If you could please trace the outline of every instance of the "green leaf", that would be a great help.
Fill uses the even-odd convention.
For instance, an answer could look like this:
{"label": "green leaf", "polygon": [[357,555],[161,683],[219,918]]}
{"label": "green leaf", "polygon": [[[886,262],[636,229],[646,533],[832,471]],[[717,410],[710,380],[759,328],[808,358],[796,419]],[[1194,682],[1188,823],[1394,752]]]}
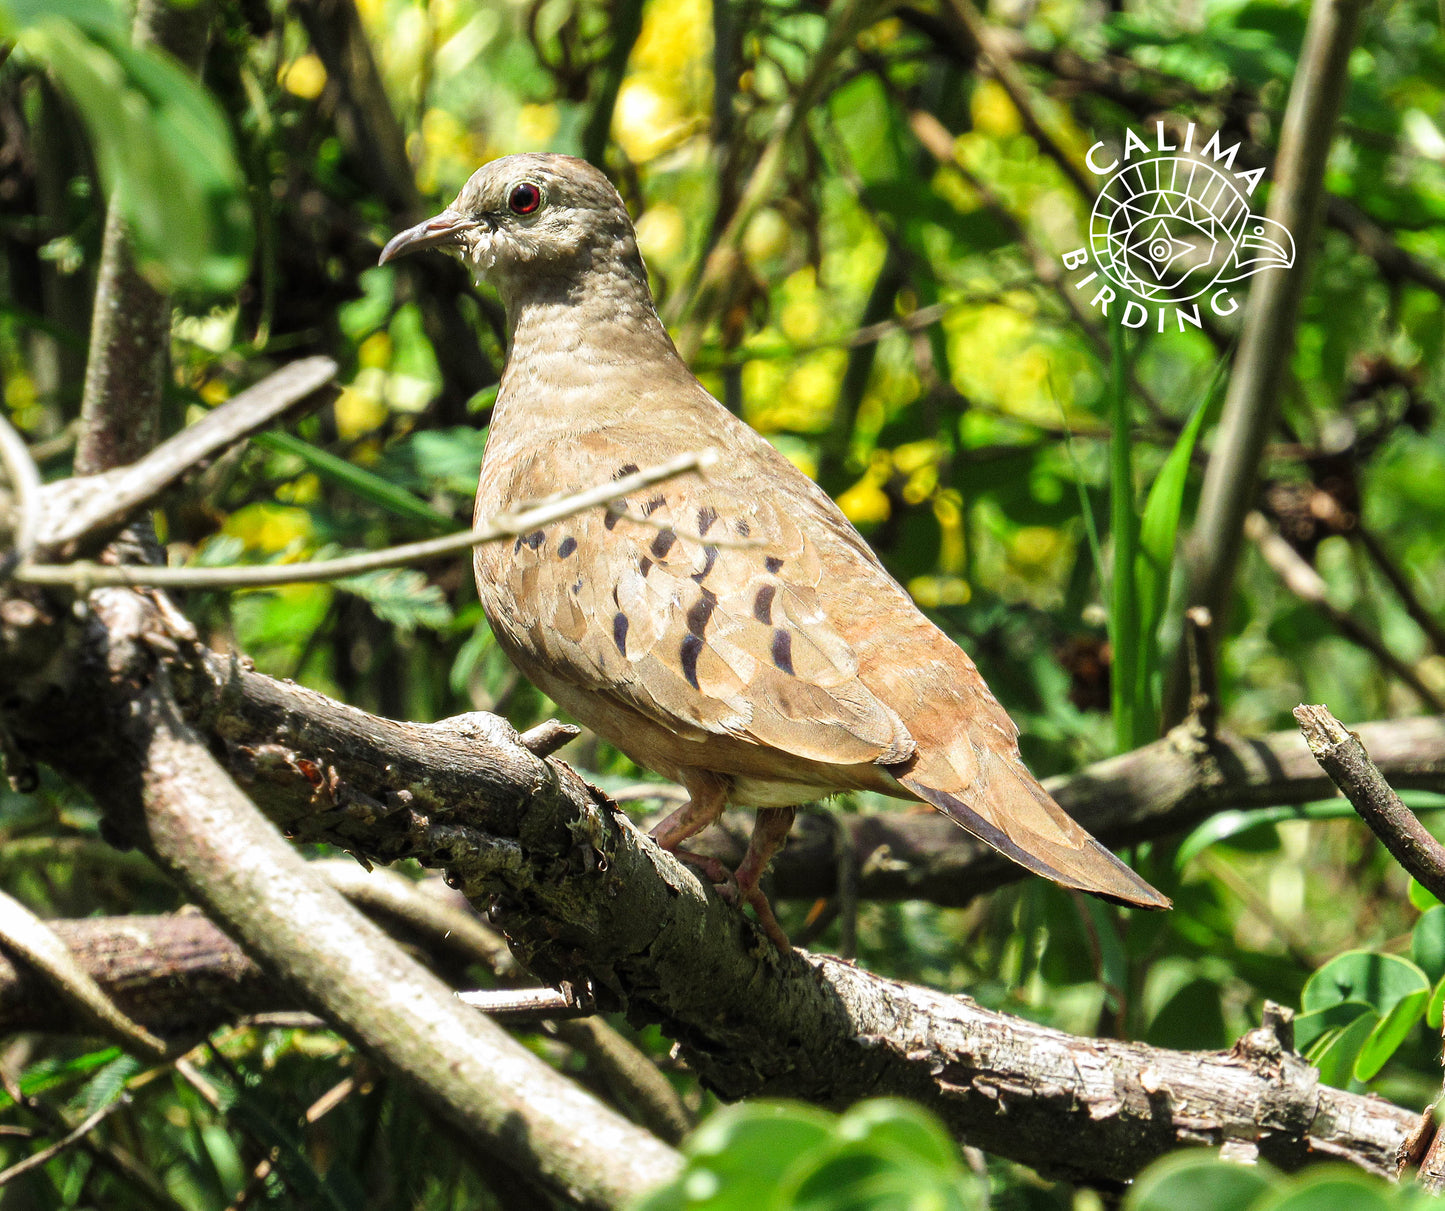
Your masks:
{"label": "green leaf", "polygon": [[1110,326],[1110,373],[1107,397],[1109,420],[1109,477],[1110,533],[1113,544],[1113,570],[1109,592],[1108,630],[1113,656],[1111,671],[1111,695],[1116,749],[1122,752],[1141,744],[1146,724],[1139,714],[1136,692],[1141,640],[1135,573],[1138,527],[1133,480],[1131,414],[1127,384],[1124,330],[1117,321]]}
{"label": "green leaf", "polygon": [[1445,1023],[1445,977],[1442,977],[1433,990],[1428,1003],[1425,1016],[1427,1024],[1431,1029],[1440,1030]]}
{"label": "green leaf", "polygon": [[1353,1074],[1356,1080],[1368,1081],[1377,1074],[1423,1017],[1431,991],[1428,987],[1403,997],[1389,1010],[1364,1041],[1354,1066]]}
{"label": "green leaf", "polygon": [[114,1102],[124,1091],[126,1082],[141,1069],[141,1062],[133,1056],[122,1054],[98,1070],[86,1088],[85,1112],[91,1113]]}
{"label": "green leaf", "polygon": [[439,586],[429,582],[423,573],[414,568],[393,568],[336,581],[337,587],[361,597],[379,618],[407,631],[420,627],[438,629],[447,625],[452,617],[450,606]]}
{"label": "green leaf", "polygon": [[29,56],[49,68],[78,111],[86,127],[106,189],[128,223],[139,267],[159,289],[219,294],[235,291],[249,272],[253,235],[246,188],[225,116],[209,93],[170,57],[158,49],[132,47],[119,24],[103,17],[99,6],[71,1],[62,10],[79,18],[68,21],[47,3],[43,11],[9,0],[0,11],[0,24],[13,30],[16,44]]}
{"label": "green leaf", "polygon": [[1291,1188],[1280,1191],[1254,1205],[1250,1211],[1386,1211],[1397,1205],[1396,1192],[1382,1181],[1361,1173],[1333,1168],[1326,1172],[1312,1174],[1290,1184]]}
{"label": "green leaf", "polygon": [[635,1211],[755,1211],[771,1211],[779,1206],[776,1189],[791,1166],[829,1141],[835,1118],[824,1111],[788,1103],[752,1103],[724,1108],[711,1116],[687,1141],[688,1164],[679,1179],[635,1203]]}
{"label": "green leaf", "polygon": [[1387,1015],[1401,999],[1419,990],[1429,991],[1430,981],[1419,967],[1402,957],[1364,950],[1352,950],[1336,956],[1313,974],[1302,991],[1301,1006],[1306,1012],[1326,1007],[1341,1001],[1361,1001],[1370,1005],[1381,1015]]}
{"label": "green leaf", "polygon": [[420,430],[388,447],[377,470],[390,481],[423,492],[440,490],[470,497],[475,491],[481,459],[487,435],[486,430],[467,426],[442,429]]}
{"label": "green leaf", "polygon": [[913,1163],[952,1173],[960,1167],[957,1146],[944,1130],[938,1119],[913,1103],[898,1098],[878,1098],[859,1103],[843,1115],[838,1124],[838,1135],[845,1140],[866,1140],[871,1146],[895,1148],[911,1156]]}
{"label": "green leaf", "polygon": [[1422,912],[1434,906],[1440,905],[1441,901],[1426,889],[1416,879],[1410,877],[1407,893],[1411,905]]}
{"label": "green leaf", "polygon": [[259,446],[274,452],[298,457],[311,471],[360,497],[392,513],[434,528],[450,528],[453,524],[451,519],[425,503],[406,490],[391,483],[379,476],[290,434],[278,431],[256,434],[252,440]]}
{"label": "green leaf", "polygon": [[1346,1001],[1298,1015],[1294,1021],[1295,1044],[1306,1056],[1325,1035],[1342,1030],[1355,1022],[1362,1015],[1375,1013],[1371,1006],[1361,1001]]}
{"label": "green leaf", "polygon": [[1124,1202],[1125,1211],[1231,1211],[1242,1211],[1270,1189],[1276,1179],[1273,1170],[1264,1165],[1245,1166],[1220,1160],[1213,1151],[1181,1151],[1165,1157],[1151,1165],[1135,1180]]}
{"label": "green leaf", "polygon": [[1431,981],[1445,976],[1445,906],[1437,904],[1426,909],[1415,925],[1411,935],[1411,957]]}
{"label": "green leaf", "polygon": [[1307,1058],[1318,1068],[1322,1083],[1340,1088],[1347,1088],[1352,1077],[1355,1063],[1366,1040],[1379,1021],[1378,1015],[1368,1010],[1342,1029],[1330,1032],[1321,1038]]}
{"label": "green leaf", "polygon": [[1157,718],[1159,707],[1159,663],[1158,632],[1167,600],[1176,538],[1193,453],[1211,405],[1226,359],[1220,358],[1213,382],[1197,403],[1148,493],[1139,527],[1137,556],[1134,565],[1138,618],[1135,699],[1138,710],[1146,712],[1150,724]]}

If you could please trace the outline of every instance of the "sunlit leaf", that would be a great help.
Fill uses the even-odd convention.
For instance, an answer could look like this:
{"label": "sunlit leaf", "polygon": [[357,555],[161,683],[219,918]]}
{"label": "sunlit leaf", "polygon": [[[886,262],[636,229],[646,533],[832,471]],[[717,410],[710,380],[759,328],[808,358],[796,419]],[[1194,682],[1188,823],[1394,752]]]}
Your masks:
{"label": "sunlit leaf", "polygon": [[84,120],[106,188],[128,222],[139,267],[162,289],[217,294],[233,291],[248,273],[253,235],[245,185],[225,116],[209,93],[162,50],[133,46],[106,6],[72,1],[60,9],[0,2],[0,30],[8,30],[19,48],[51,71]]}

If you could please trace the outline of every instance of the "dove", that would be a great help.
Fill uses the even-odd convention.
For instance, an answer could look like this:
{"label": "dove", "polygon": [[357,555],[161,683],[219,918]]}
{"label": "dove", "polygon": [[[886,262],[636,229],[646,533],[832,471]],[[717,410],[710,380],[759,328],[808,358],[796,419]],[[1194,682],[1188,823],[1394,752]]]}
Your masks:
{"label": "dove", "polygon": [[449,207],[388,241],[380,262],[428,248],[455,254],[502,298],[509,345],[482,461],[475,509],[480,519],[550,495],[587,489],[690,451],[717,451],[713,466],[517,537],[476,548],[474,566],[481,603],[497,642],[522,673],[570,715],[641,765],[681,784],[690,798],[651,832],[660,847],[697,861],[683,846],[731,805],[757,810],[746,856],[720,890],[753,907],[765,932],[782,951],[790,946],[758,884],[801,805],[859,789],[929,804],[1032,873],[1125,905],[1166,909],[1170,902],[1068,817],[1021,762],[1014,725],[963,650],[925,616],[829,497],[766,440],[711,396],[682,360],[657,313],[629,214],[606,175],[582,159],[527,153],[494,160],[476,171]]}

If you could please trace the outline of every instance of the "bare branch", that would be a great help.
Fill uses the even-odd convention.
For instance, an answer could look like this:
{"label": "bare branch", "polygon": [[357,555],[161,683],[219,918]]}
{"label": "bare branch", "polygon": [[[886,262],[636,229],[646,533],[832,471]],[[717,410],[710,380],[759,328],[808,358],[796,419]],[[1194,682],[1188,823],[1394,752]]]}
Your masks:
{"label": "bare branch", "polygon": [[259,587],[340,579],[462,552],[482,543],[520,535],[593,507],[610,504],[621,496],[692,470],[703,472],[716,463],[716,452],[705,451],[680,456],[636,473],[574,494],[560,494],[516,513],[500,513],[465,532],[333,559],[273,565],[211,568],[167,568],[82,562],[60,565],[21,565],[13,576],[24,583],[85,587],[114,586],[217,589]]}
{"label": "bare branch", "polygon": [[1345,728],[1324,706],[1299,705],[1293,712],[1314,757],[1400,864],[1434,896],[1445,901],[1445,847],[1430,834],[1389,785],[1368,754],[1359,737]]}
{"label": "bare branch", "polygon": [[[1275,164],[1275,177],[1266,214],[1291,232],[1298,252],[1293,268],[1260,276],[1251,288],[1240,343],[1203,484],[1195,526],[1186,546],[1190,603],[1207,606],[1221,625],[1225,621],[1246,512],[1252,507],[1261,453],[1272,427],[1290,364],[1290,353],[1317,232],[1324,172],[1340,109],[1349,86],[1348,61],[1363,0],[1321,0],[1310,8],[1298,69],[1291,88]],[[1174,678],[1181,691],[1185,689],[1182,676]]]}
{"label": "bare branch", "polygon": [[53,547],[76,541],[121,523],[130,513],[159,494],[202,461],[265,426],[331,380],[337,364],[329,357],[315,356],[290,363],[219,406],[194,425],[189,426],[131,464],[93,476],[71,479],[47,486],[42,493],[42,516],[36,542],[43,547]]}
{"label": "bare branch", "polygon": [[[168,361],[171,317],[170,298],[150,284],[137,269],[128,228],[113,198],[108,208],[97,277],[75,465],[78,476],[93,475],[134,462],[154,444],[158,431],[163,382]],[[204,53],[213,7],[207,3],[175,7],[160,0],[145,0],[136,6],[132,40],[138,45],[159,45],[194,70]]]}

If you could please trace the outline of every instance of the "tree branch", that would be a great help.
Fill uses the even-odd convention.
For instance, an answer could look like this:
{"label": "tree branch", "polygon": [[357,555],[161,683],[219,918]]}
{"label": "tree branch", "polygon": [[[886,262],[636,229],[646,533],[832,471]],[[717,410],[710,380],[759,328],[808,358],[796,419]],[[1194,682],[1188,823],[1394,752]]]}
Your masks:
{"label": "tree branch", "polygon": [[[559,494],[515,513],[502,513],[482,522],[470,531],[327,560],[272,565],[211,568],[158,567],[77,562],[50,565],[22,564],[13,572],[14,580],[37,585],[92,587],[120,585],[210,589],[269,586],[338,579],[461,552],[479,544],[520,535],[592,507],[612,504],[623,495],[690,471],[704,472],[716,463],[717,453],[708,450],[682,455],[616,480],[577,493]],[[644,518],[624,513],[633,521],[648,525]]]}
{"label": "tree branch", "polygon": [[[158,431],[163,380],[168,361],[171,314],[169,297],[155,289],[136,269],[129,231],[118,206],[108,206],[94,304],[75,465],[78,475],[91,475],[135,461],[153,445]],[[160,0],[143,0],[137,8],[132,39],[138,44],[156,43],[194,69],[204,50],[212,9],[208,3],[176,8]]]}
{"label": "tree branch", "polygon": [[[1324,169],[1348,83],[1348,61],[1363,0],[1318,0],[1310,9],[1304,41],[1283,124],[1267,216],[1290,230],[1298,252],[1292,269],[1262,275],[1252,286],[1235,364],[1205,476],[1195,526],[1186,547],[1190,603],[1207,607],[1221,624],[1227,617],[1245,514],[1253,506],[1260,456],[1276,415],[1276,404],[1288,375],[1295,328],[1308,274],[1319,218]],[[1183,692],[1183,677],[1175,675],[1175,683]]]}
{"label": "tree branch", "polygon": [[677,1154],[596,1101],[485,1019],[460,1005],[450,991],[313,876],[300,856],[257,814],[175,710],[162,673],[140,692],[128,732],[138,760],[139,802],[92,787],[144,837],[144,847],[200,900],[260,963],[363,1048],[412,1080],[447,1119],[501,1164],[517,1166],[585,1207],[614,1208],[676,1172]]}
{"label": "tree branch", "polygon": [[209,457],[261,429],[331,380],[337,364],[328,357],[316,356],[295,361],[254,384],[130,464],[95,475],[63,480],[43,488],[36,544],[41,547],[59,547],[76,541],[101,537]]}
{"label": "tree branch", "polygon": [[1404,869],[1437,898],[1445,901],[1445,846],[1435,839],[1394,792],[1369,755],[1359,736],[1347,730],[1324,706],[1299,705],[1293,712],[1314,757]]}
{"label": "tree branch", "polygon": [[[275,823],[298,837],[324,839],[379,861],[409,857],[442,869],[474,903],[487,905],[521,963],[549,984],[571,986],[640,1025],[659,1023],[708,1085],[728,1099],[764,1093],[839,1105],[863,1096],[893,1092],[930,1106],[967,1142],[1055,1174],[1105,1184],[1122,1183],[1159,1154],[1183,1142],[1252,1141],[1261,1156],[1290,1168],[1321,1152],[1384,1172],[1417,1116],[1386,1102],[1320,1086],[1313,1071],[1269,1030],[1228,1053],[1180,1053],[1129,1043],[1079,1038],[981,1008],[970,1000],[886,980],[824,956],[782,955],[693,872],[662,852],[564,764],[537,758],[503,721],[480,713],[425,726],[379,719],[176,639],[153,644],[144,638],[165,625],[148,598],[118,589],[93,593],[93,622],[70,624],[89,652],[51,665],[78,671],[70,687],[18,681],[2,708],[18,738],[37,756],[90,786],[107,808],[111,828],[134,836],[192,883],[247,948],[364,1045],[406,1067],[483,1137],[494,1141],[500,1125],[476,1094],[514,1061],[473,1064],[472,1035],[427,998],[422,1040],[401,1045],[419,1014],[390,958],[371,961],[369,940],[337,920],[293,870],[294,853],[247,811],[210,756],[217,753]],[[585,1160],[533,1137],[529,1162],[551,1176]],[[159,677],[174,685],[190,727],[174,716]],[[1078,793],[1104,791],[1097,769]],[[435,1047],[446,1055],[445,1072],[434,1072]],[[143,711],[126,713],[139,685]],[[97,693],[94,669],[115,689]],[[530,1112],[558,1105],[542,1094]],[[91,743],[74,745],[78,725]],[[610,1164],[627,1151],[608,1146]]]}
{"label": "tree branch", "polygon": [[[1415,1115],[1377,1100],[1321,1088],[1304,1062],[1285,1051],[1184,1055],[1131,1044],[1079,1039],[980,1008],[972,1002],[888,981],[823,957],[780,956],[690,871],[660,851],[559,762],[539,762],[501,721],[481,714],[427,726],[381,720],[210,656],[177,673],[190,716],[208,733],[224,740],[230,766],[283,829],[323,837],[382,859],[408,856],[439,866],[475,901],[486,900],[523,964],[549,982],[591,988],[601,1007],[623,1008],[635,1024],[658,1022],[681,1044],[684,1057],[726,1098],[762,1093],[839,1104],[864,1094],[897,1093],[931,1105],[969,1142],[1029,1164],[1093,1181],[1119,1182],[1180,1141],[1256,1139],[1262,1155],[1289,1166],[1320,1150],[1384,1171]],[[1062,1154],[1056,1143],[1066,1136],[1079,1144]]]}

